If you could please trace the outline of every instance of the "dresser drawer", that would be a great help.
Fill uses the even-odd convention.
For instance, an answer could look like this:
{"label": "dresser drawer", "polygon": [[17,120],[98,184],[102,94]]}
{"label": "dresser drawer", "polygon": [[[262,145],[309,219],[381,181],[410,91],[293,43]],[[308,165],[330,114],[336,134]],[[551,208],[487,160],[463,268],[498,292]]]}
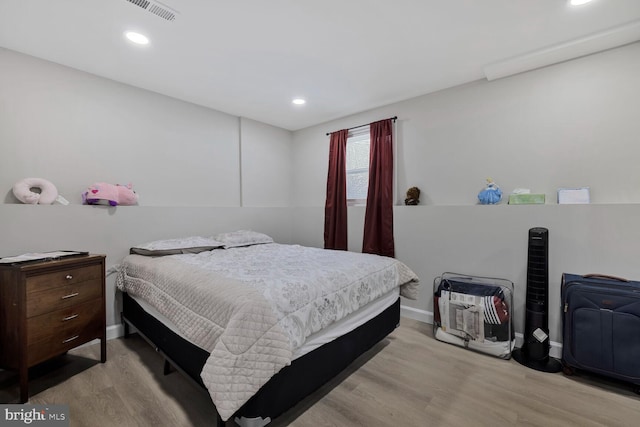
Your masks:
{"label": "dresser drawer", "polygon": [[29,345],[45,339],[60,330],[69,331],[80,330],[93,322],[101,323],[103,308],[103,303],[102,299],[97,299],[30,318],[27,321],[27,341]]}
{"label": "dresser drawer", "polygon": [[105,255],[88,254],[82,256],[70,257],[19,264],[0,264],[0,368],[17,370],[19,377],[20,403],[28,402],[29,368],[96,339],[100,339],[100,362],[106,362],[105,293]]}
{"label": "dresser drawer", "polygon": [[31,366],[72,349],[82,344],[97,338],[103,338],[102,331],[102,321],[93,321],[81,328],[74,328],[66,330],[62,329],[49,334],[45,339],[27,344],[27,365]]}
{"label": "dresser drawer", "polygon": [[44,291],[36,292],[28,295],[26,305],[27,318],[28,318],[75,305],[93,299],[102,298],[102,291],[103,289],[101,280],[92,280],[84,282],[58,287]]}
{"label": "dresser drawer", "polygon": [[30,276],[26,277],[26,290],[27,294],[51,289],[57,287],[80,283],[84,281],[101,279],[102,273],[102,265],[93,265],[73,268],[71,267],[52,272]]}

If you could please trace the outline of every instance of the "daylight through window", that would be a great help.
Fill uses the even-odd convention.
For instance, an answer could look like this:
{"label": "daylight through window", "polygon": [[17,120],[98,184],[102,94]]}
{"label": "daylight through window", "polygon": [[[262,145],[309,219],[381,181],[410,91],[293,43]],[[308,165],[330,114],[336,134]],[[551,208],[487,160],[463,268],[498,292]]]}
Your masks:
{"label": "daylight through window", "polygon": [[349,132],[346,150],[347,197],[348,204],[362,204],[366,203],[369,175],[370,134],[369,125]]}

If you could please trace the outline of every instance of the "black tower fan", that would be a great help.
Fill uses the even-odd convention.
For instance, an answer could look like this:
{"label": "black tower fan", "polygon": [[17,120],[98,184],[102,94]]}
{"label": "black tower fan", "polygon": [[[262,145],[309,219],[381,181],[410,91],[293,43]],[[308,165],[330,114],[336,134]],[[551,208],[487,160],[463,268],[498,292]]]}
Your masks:
{"label": "black tower fan", "polygon": [[546,228],[537,227],[529,230],[528,250],[525,323],[524,343],[521,348],[514,350],[512,354],[516,361],[535,370],[547,372],[558,372],[562,369],[559,361],[549,356],[550,342],[549,343],[548,310],[549,301],[548,294],[549,287],[548,272],[548,232]]}

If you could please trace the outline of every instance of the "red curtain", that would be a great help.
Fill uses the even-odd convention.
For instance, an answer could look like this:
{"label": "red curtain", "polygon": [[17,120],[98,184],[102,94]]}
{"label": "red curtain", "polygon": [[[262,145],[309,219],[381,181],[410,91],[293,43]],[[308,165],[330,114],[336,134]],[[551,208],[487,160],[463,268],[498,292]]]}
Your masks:
{"label": "red curtain", "polygon": [[394,257],[393,218],[393,154],[392,119],[381,120],[370,124],[370,152],[369,183],[366,208],[364,229],[363,248],[362,252]]}
{"label": "red curtain", "polygon": [[346,150],[348,131],[345,129],[332,133],[330,139],[330,146],[326,201],[325,208],[324,245],[325,249],[330,249],[347,250],[347,207],[346,184]]}

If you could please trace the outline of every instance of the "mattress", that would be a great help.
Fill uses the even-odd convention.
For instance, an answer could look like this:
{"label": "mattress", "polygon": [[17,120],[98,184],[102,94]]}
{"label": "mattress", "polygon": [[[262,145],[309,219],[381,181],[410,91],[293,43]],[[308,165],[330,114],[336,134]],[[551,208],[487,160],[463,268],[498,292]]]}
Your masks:
{"label": "mattress", "polygon": [[[399,289],[395,288],[387,293],[351,314],[326,328],[313,334],[307,338],[303,345],[293,353],[292,360],[294,360],[337,338],[350,332],[378,315],[395,303],[399,295]],[[169,329],[185,340],[190,341],[180,331],[174,323],[143,299],[135,296],[131,296],[147,313],[155,317]]]}

